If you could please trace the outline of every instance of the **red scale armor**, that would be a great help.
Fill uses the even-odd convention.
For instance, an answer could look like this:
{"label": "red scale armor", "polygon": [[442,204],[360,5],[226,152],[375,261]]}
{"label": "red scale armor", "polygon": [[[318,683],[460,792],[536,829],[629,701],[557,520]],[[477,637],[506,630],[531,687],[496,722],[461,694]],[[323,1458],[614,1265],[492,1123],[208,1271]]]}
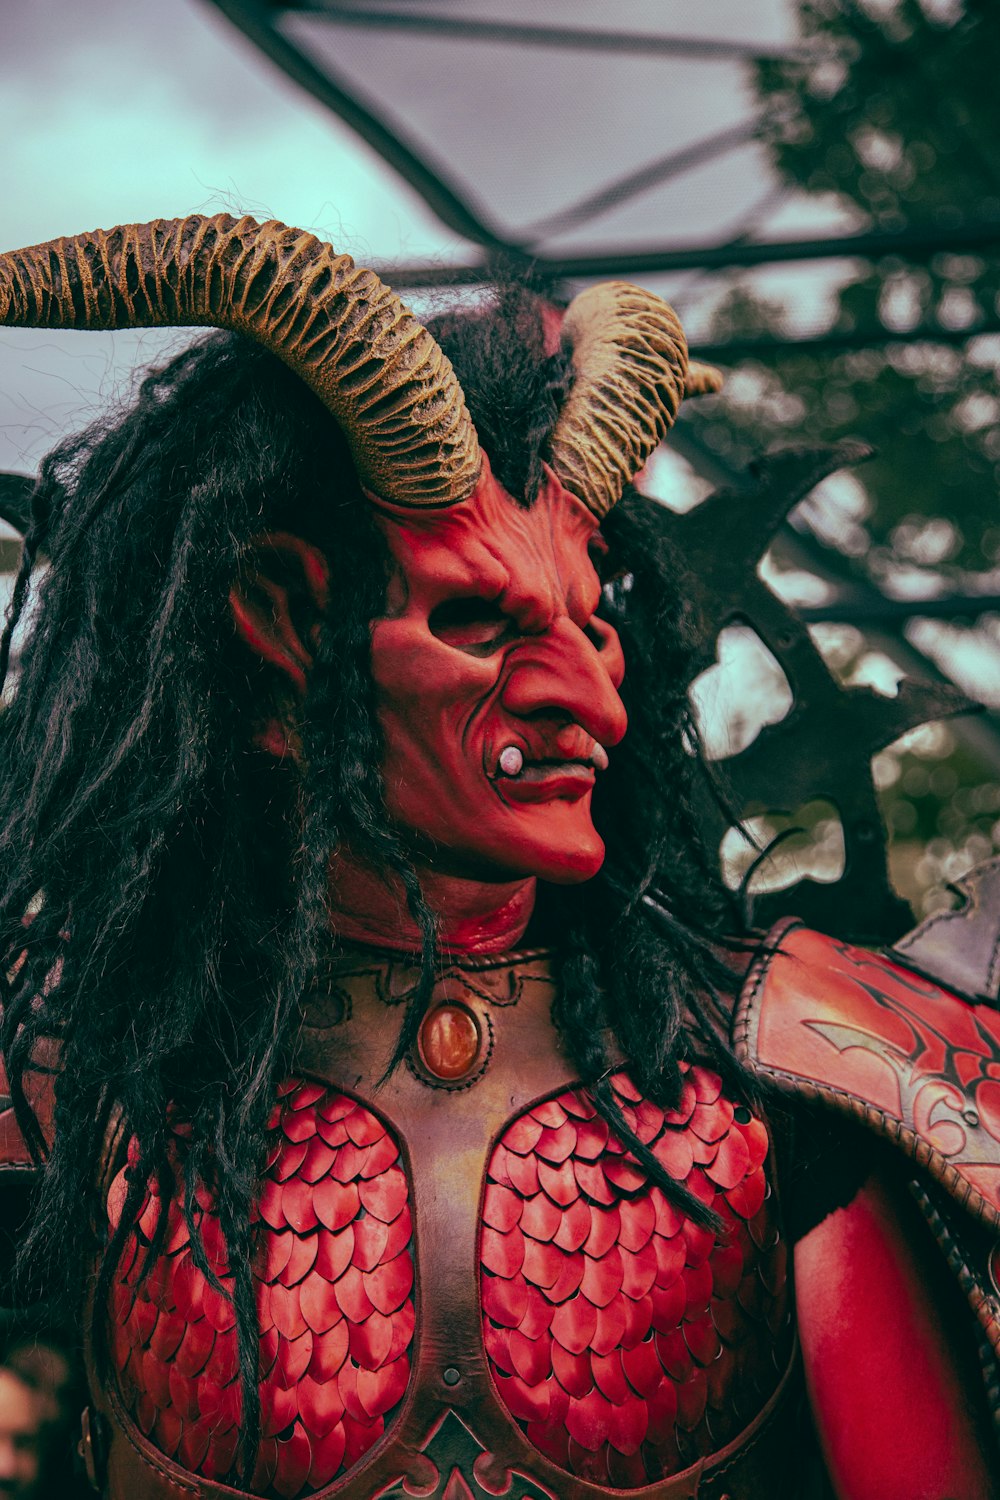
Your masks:
{"label": "red scale armor", "polygon": [[[596,1483],[636,1489],[722,1448],[766,1401],[788,1356],[784,1244],[770,1215],[764,1166],[769,1140],[761,1122],[723,1097],[719,1076],[697,1065],[687,1070],[679,1109],[665,1111],[642,1098],[622,1072],[613,1081],[626,1119],[669,1171],[724,1220],[721,1236],[695,1225],[651,1185],[579,1088],[541,1102],[507,1125],[488,1162],[480,1241],[483,1341],[497,1393],[530,1442],[561,1468]],[[415,1318],[410,1191],[395,1137],[370,1108],[312,1078],[285,1083],[270,1124],[274,1137],[258,1208],[263,1230],[253,1272],[260,1329],[261,1446],[251,1490],[291,1500],[322,1489],[357,1464],[392,1424],[408,1388]],[[122,1398],[142,1433],[184,1469],[225,1481],[236,1457],[240,1412],[234,1307],[196,1266],[178,1197],[169,1204],[164,1250],[148,1278],[139,1275],[158,1223],[159,1198],[150,1192],[112,1293],[114,1348]],[[232,1286],[219,1224],[203,1191],[196,1214],[210,1264],[225,1290]],[[112,1223],[124,1193],[124,1168],[108,1194]]]}
{"label": "red scale armor", "polygon": [[[328,1075],[331,1065],[352,1081],[380,1076],[397,1034],[400,1004],[415,979],[412,963],[345,962],[328,994],[311,1001],[299,1044],[301,1074],[283,1084],[270,1123],[271,1143],[257,1209],[258,1243],[252,1267],[259,1323],[262,1439],[255,1471],[246,1485],[235,1468],[241,1407],[228,1254],[208,1188],[197,1189],[195,1216],[217,1287],[197,1266],[180,1203],[184,1132],[176,1131],[177,1178],[156,1263],[141,1275],[157,1233],[162,1201],[151,1187],[115,1278],[110,1305],[116,1386],[95,1393],[111,1495],[230,1497],[248,1493],[295,1500],[322,1493],[358,1500],[420,1494],[453,1500],[517,1493],[531,1500],[583,1500],[612,1488],[682,1500],[697,1473],[705,1500],[757,1494],[788,1439],[794,1408],[784,1400],[794,1349],[785,1253],[769,1184],[769,1137],[762,1122],[725,1097],[718,1075],[699,1064],[687,1065],[678,1109],[665,1110],[642,1098],[624,1071],[611,1078],[624,1118],[672,1176],[720,1216],[719,1232],[698,1226],[653,1186],[577,1083],[549,1019],[555,985],[544,953],[454,965],[436,986],[435,1003],[469,1010],[482,1046],[465,1079],[434,1078],[416,1052],[370,1106]],[[116,1224],[125,1192],[124,1166],[108,1190],[109,1220]]]}
{"label": "red scale armor", "polygon": [[[318,1081],[290,1079],[283,1085],[269,1125],[274,1137],[258,1208],[264,1227],[253,1271],[259,1324],[262,1440],[251,1490],[289,1500],[319,1490],[359,1460],[382,1436],[387,1415],[397,1408],[409,1382],[414,1320],[409,1185],[399,1163],[399,1145],[376,1115],[353,1099]],[[140,1430],[185,1468],[211,1479],[225,1479],[235,1459],[241,1413],[234,1306],[196,1267],[178,1199],[169,1204],[166,1241],[153,1273],[141,1281],[139,1274],[158,1222],[159,1198],[151,1192],[122,1263],[113,1296],[114,1350],[122,1395]],[[233,1285],[218,1220],[203,1193],[197,1215],[208,1261],[225,1290]],[[108,1204],[113,1224],[125,1190],[123,1169],[112,1185]]]}
{"label": "red scale armor", "polygon": [[700,1227],[673,1206],[626,1152],[583,1091],[574,1088],[536,1106],[507,1127],[491,1158],[484,1200],[481,1247],[484,1344],[500,1397],[532,1443],[565,1470],[616,1488],[637,1488],[722,1448],[763,1404],[779,1379],[772,1353],[787,1360],[786,1253],[769,1209],[764,1166],[769,1140],[761,1122],[723,1097],[719,1075],[697,1065],[687,1070],[679,1109],[666,1111],[641,1097],[624,1073],[612,1080],[627,1122],[673,1176],[721,1216],[722,1234]]}

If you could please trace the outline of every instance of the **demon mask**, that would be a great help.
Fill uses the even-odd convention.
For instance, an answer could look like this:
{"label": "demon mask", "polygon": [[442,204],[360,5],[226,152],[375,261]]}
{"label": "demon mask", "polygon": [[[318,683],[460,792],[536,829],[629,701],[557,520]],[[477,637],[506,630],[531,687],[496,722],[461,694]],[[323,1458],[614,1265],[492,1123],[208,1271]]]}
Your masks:
{"label": "demon mask", "polygon": [[[653,294],[620,283],[594,287],[570,303],[561,330],[572,351],[575,382],[550,438],[545,482],[530,508],[503,491],[483,454],[452,368],[435,341],[379,279],[300,230],[218,215],[119,228],[0,256],[0,324],[88,328],[208,324],[249,334],[285,361],[323,400],[345,432],[360,481],[375,507],[396,567],[384,616],[373,624],[372,667],[387,748],[383,770],[388,810],[416,848],[446,872],[487,881],[534,874],[558,882],[586,879],[600,866],[604,848],[589,815],[594,779],[626,728],[618,691],[624,669],[617,635],[595,612],[601,587],[589,553],[598,525],[668,429],[685,394],[716,387],[715,373],[689,365],[682,329],[671,309]],[[289,665],[301,676],[306,662],[301,652]]]}

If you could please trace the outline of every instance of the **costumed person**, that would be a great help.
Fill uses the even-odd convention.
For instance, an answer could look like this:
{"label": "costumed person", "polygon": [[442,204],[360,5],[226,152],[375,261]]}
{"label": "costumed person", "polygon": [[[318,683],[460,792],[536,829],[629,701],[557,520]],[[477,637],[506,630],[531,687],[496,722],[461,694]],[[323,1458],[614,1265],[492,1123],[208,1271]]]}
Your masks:
{"label": "costumed person", "polygon": [[[300,231],[222,217],[130,226],[0,257],[0,323],[75,328],[212,325],[221,329],[148,377],[131,412],[61,446],[41,467],[4,647],[37,588],[2,726],[4,1057],[10,1083],[5,1160],[45,1162],[23,1262],[84,1312],[91,1391],[83,1445],[96,1489],[111,1497],[587,1497],[610,1493],[729,1500],[817,1494],[804,1389],[835,1493],[853,1500],[992,1495],[991,1400],[979,1376],[977,1327],[997,1336],[987,1257],[998,1212],[998,1016],[901,966],[796,928],[751,941],[699,837],[693,791],[701,775],[684,694],[692,634],[680,572],[650,503],[630,485],[688,395],[714,382],[691,364],[676,316],[651,293],[618,284],[591,289],[558,318],[523,290],[421,327],[376,277]],[[879,1131],[928,1168],[927,1199],[959,1286],[902,1182],[910,1168]],[[810,1147],[823,1106],[847,1116],[832,1151]]]}
{"label": "costumed person", "polygon": [[18,1372],[0,1363],[0,1495],[6,1500],[42,1500],[43,1495],[52,1493],[39,1488],[39,1478],[42,1466],[44,1419],[40,1394]]}

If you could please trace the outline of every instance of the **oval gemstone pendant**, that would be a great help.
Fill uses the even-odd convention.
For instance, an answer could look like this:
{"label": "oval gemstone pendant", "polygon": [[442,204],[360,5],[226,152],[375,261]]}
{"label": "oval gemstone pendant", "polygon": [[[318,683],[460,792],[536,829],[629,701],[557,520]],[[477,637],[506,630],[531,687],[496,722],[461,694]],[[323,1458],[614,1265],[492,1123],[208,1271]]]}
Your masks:
{"label": "oval gemstone pendant", "polygon": [[465,1005],[447,1001],[430,1010],[423,1020],[418,1033],[417,1046],[421,1062],[429,1074],[445,1082],[455,1082],[467,1076],[480,1060],[483,1043],[483,1033],[478,1019]]}

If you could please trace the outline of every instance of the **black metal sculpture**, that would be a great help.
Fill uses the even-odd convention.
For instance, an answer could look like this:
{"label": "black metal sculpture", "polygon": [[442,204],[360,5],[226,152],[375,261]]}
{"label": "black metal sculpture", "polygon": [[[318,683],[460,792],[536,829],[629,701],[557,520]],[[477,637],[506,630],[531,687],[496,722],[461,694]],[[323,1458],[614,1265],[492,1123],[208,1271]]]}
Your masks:
{"label": "black metal sculpture", "polygon": [[[845,864],[841,879],[826,884],[805,877],[789,888],[759,896],[753,906],[753,922],[766,927],[783,915],[797,914],[809,925],[857,942],[890,943],[913,923],[909,905],[893,891],[887,869],[887,842],[872,775],[872,756],[918,724],[977,709],[978,705],[954,688],[906,679],[893,699],[865,687],[845,687],[835,679],[802,621],[757,575],[757,566],[786,515],[822,480],[839,468],[862,461],[870,452],[863,443],[853,442],[816,450],[785,450],[752,464],[741,482],[717,492],[683,515],[661,507],[661,523],[690,572],[687,587],[698,611],[701,646],[695,668],[698,673],[713,663],[720,630],[738,622],[750,627],[781,665],[793,694],[792,708],[782,721],[764,727],[752,744],[720,764],[728,803],[739,819],[757,807],[785,815],[820,797],[835,805],[844,828]],[[705,796],[705,825],[717,846],[733,820],[719,803]]]}

